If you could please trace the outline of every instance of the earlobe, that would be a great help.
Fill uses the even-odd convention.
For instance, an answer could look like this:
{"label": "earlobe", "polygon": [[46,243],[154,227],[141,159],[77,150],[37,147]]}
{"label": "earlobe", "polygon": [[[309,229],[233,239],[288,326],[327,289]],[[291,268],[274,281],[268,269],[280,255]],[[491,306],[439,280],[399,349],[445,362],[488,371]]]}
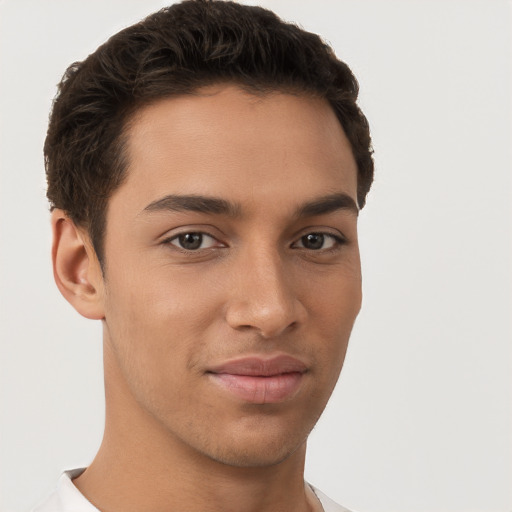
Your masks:
{"label": "earlobe", "polygon": [[54,209],[51,219],[53,236],[52,257],[54,278],[58,288],[66,300],[84,317],[92,319],[104,319],[103,296],[103,279],[100,265],[93,248],[85,231],[78,228],[68,216],[61,209]]}

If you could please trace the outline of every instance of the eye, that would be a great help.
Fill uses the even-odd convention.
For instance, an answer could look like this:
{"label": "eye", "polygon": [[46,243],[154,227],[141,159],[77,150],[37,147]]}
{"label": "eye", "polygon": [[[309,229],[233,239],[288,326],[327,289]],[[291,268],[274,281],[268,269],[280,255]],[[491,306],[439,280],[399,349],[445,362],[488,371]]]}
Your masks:
{"label": "eye", "polygon": [[167,240],[166,242],[179,248],[189,251],[195,251],[201,249],[211,248],[217,245],[218,241],[211,236],[200,232],[187,232],[175,236]]}
{"label": "eye", "polygon": [[331,234],[325,233],[308,233],[300,238],[294,245],[296,247],[302,248],[310,250],[327,250],[335,248],[340,245],[341,245],[346,241],[342,238]]}

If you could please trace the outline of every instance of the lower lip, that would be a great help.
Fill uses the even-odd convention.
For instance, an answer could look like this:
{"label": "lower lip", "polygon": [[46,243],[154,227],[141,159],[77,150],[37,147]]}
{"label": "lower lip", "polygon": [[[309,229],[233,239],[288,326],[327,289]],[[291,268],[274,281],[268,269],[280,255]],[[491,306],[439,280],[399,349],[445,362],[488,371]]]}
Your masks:
{"label": "lower lip", "polygon": [[292,372],[283,374],[265,377],[259,376],[236,375],[223,373],[213,373],[209,374],[213,381],[231,394],[247,402],[260,404],[271,403],[279,403],[290,399],[295,395],[299,388],[302,380],[303,374],[299,372]]}

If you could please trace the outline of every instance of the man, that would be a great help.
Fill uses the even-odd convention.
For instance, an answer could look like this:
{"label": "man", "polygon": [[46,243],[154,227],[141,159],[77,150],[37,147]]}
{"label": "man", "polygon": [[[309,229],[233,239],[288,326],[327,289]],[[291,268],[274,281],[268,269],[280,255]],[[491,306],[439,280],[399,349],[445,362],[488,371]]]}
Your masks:
{"label": "man", "polygon": [[350,71],[317,36],[285,23],[267,10],[219,1],[187,1],[170,7],[115,35],[82,63],[73,64],[64,75],[52,112],[45,148],[49,198],[52,208],[54,278],[62,294],[82,316],[103,322],[106,417],[104,440],[91,466],[65,472],[53,496],[36,508],[37,512],[283,511],[346,511],[303,480],[306,439],[325,407],[341,371],[349,336],[361,304],[361,278],[356,223],[374,174],[367,121],[356,104],[358,85]]}

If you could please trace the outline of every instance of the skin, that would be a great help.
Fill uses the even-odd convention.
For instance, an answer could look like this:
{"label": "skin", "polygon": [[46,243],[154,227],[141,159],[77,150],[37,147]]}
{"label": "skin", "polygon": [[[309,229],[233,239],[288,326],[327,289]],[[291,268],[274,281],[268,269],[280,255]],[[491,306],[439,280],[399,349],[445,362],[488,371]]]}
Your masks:
{"label": "skin", "polygon": [[[191,95],[161,100],[141,110],[131,122],[128,133],[129,176],[110,199],[107,215],[104,276],[86,232],[78,228],[59,209],[53,212],[54,247],[53,254],[55,279],[62,293],[82,315],[103,321],[106,401],[105,437],[94,462],[73,483],[102,512],[225,511],[290,511],[322,510],[303,480],[306,439],[326,405],[341,371],[349,336],[361,304],[361,278],[357,231],[357,169],[348,141],[332,109],[323,99],[280,93],[254,96],[233,85],[218,85]],[[213,383],[207,369],[228,360],[249,355],[266,357],[285,353],[301,360],[307,367],[297,391],[280,403],[246,402]],[[162,199],[170,195],[215,197],[231,204],[231,211],[216,213],[179,208]],[[181,247],[185,233],[203,233],[200,248],[193,250]],[[305,235],[323,233],[314,249]],[[324,206],[297,214],[304,205],[319,202]]]}

